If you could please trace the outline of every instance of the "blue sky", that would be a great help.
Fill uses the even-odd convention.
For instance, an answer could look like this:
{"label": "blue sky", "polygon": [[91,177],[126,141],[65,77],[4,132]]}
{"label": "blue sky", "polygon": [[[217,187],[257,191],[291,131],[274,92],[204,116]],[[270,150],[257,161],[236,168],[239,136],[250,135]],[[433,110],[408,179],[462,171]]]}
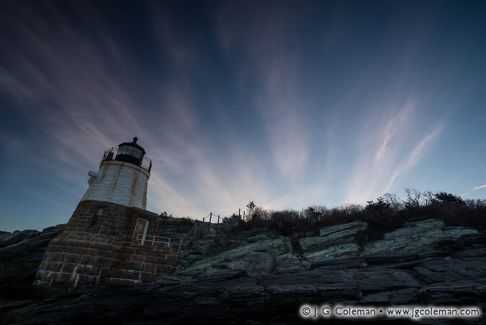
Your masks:
{"label": "blue sky", "polygon": [[0,111],[0,176],[0,230],[44,227],[66,222],[86,189],[89,170],[96,170],[104,150],[137,136],[153,162],[148,199],[148,210],[201,219],[211,211],[227,216],[253,200],[265,209],[304,208],[310,205],[337,206],[348,203],[363,203],[390,191],[401,196],[405,187],[462,194],[465,199],[486,198],[486,9],[484,2],[434,1],[305,1],[98,1],[3,1],[0,5]]}

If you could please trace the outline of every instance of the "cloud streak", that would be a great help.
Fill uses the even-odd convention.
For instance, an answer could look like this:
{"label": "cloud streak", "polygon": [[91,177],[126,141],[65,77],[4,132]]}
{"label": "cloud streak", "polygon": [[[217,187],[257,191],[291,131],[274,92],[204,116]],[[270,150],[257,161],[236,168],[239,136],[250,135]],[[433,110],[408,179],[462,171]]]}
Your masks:
{"label": "cloud streak", "polygon": [[[205,2],[191,4],[191,11],[185,3],[169,2],[134,3],[133,15],[108,10],[102,2],[67,2],[63,3],[37,2],[23,5],[1,4],[0,35],[5,47],[0,54],[0,103],[4,119],[0,122],[1,168],[13,184],[16,178],[32,185],[31,192],[40,191],[53,212],[59,205],[51,204],[59,193],[69,192],[70,202],[77,202],[86,188],[87,170],[96,169],[104,149],[137,136],[153,162],[148,197],[148,209],[201,218],[212,212],[226,216],[242,208],[251,200],[268,209],[293,208],[298,209],[311,205],[336,206],[347,202],[361,203],[398,188],[409,180],[425,174],[430,187],[442,188],[444,178],[433,173],[451,174],[450,150],[442,144],[455,144],[446,137],[460,134],[461,120],[446,119],[457,85],[455,76],[444,82],[441,78],[456,59],[443,54],[442,63],[432,60],[445,52],[428,47],[441,42],[427,36],[435,33],[410,33],[401,26],[401,9],[392,15],[385,27],[376,27],[376,12],[367,12],[366,8],[314,2],[302,4],[295,2]],[[467,110],[465,100],[461,97],[453,102]],[[407,27],[418,20],[407,15]],[[469,192],[485,189],[485,185],[478,185]],[[433,159],[447,163],[430,166]],[[24,193],[16,184],[15,193]],[[482,107],[480,102],[469,105]]]}
{"label": "cloud streak", "polygon": [[[443,125],[439,123],[432,129],[425,133],[418,141],[412,142],[412,135],[415,131],[413,123],[416,117],[417,105],[409,101],[400,108],[391,113],[379,122],[371,123],[365,131],[357,146],[361,149],[361,154],[356,162],[352,175],[348,181],[348,188],[345,201],[352,203],[363,203],[391,190],[399,178],[411,170],[422,158],[443,129]],[[385,125],[381,129],[379,125]]]}
{"label": "cloud streak", "polygon": [[459,195],[462,197],[463,196],[467,196],[471,194],[473,192],[478,191],[484,189],[486,189],[486,184],[482,185],[481,185],[473,187],[470,191],[471,192],[467,192]]}

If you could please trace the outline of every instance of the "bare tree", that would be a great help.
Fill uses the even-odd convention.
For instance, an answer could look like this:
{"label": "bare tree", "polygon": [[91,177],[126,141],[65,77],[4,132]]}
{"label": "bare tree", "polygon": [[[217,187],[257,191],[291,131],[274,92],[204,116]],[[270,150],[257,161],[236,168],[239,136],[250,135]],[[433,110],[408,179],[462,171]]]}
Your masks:
{"label": "bare tree", "polygon": [[430,190],[423,193],[425,202],[426,205],[434,204],[432,203],[436,202],[435,195],[431,190],[430,192]]}
{"label": "bare tree", "polygon": [[255,201],[250,201],[246,206],[248,209],[248,215],[247,219],[249,220],[251,217],[255,208],[256,208],[256,206],[254,202]]}
{"label": "bare tree", "polygon": [[420,207],[420,203],[422,195],[420,191],[415,189],[405,188],[404,191],[407,197],[405,202],[405,206],[411,208],[415,208]]}
{"label": "bare tree", "polygon": [[396,194],[390,193],[387,193],[383,194],[384,201],[387,202],[394,211],[398,211],[402,206],[402,203],[400,199]]}

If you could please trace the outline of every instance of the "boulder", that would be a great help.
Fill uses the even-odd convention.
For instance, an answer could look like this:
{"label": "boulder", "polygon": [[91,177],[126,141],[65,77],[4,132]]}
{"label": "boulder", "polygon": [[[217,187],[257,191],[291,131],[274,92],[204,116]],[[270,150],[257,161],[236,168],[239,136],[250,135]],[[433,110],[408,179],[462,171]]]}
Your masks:
{"label": "boulder", "polygon": [[347,238],[354,238],[356,235],[358,233],[365,230],[367,227],[367,223],[360,221],[357,221],[349,223],[343,224],[328,227],[324,227],[320,229],[320,237],[326,237],[330,240],[333,238],[338,238],[342,239]]}
{"label": "boulder", "polygon": [[118,323],[136,322],[167,323],[236,323],[294,323],[299,321],[298,308],[303,303],[320,304],[324,302],[332,304],[356,304],[363,301],[386,303],[384,298],[391,298],[390,303],[404,301],[417,302],[418,283],[406,272],[391,270],[360,271],[351,269],[338,271],[315,269],[301,272],[248,277],[245,272],[230,272],[216,273],[211,276],[198,276],[187,282],[165,285],[128,285],[117,287],[96,288],[88,291],[60,296],[12,308],[5,319],[5,323],[67,323],[71,321]]}
{"label": "boulder", "polygon": [[[484,309],[486,305],[483,298],[486,294],[486,235],[477,233],[464,234],[472,231],[459,228],[448,228],[436,222],[424,222],[418,225],[410,224],[385,237],[383,241],[396,241],[406,237],[418,251],[387,250],[368,255],[332,258],[325,254],[329,258],[310,264],[294,253],[290,239],[286,237],[258,240],[252,243],[245,243],[215,256],[203,259],[174,275],[160,277],[158,283],[101,287],[52,296],[47,299],[34,298],[5,302],[0,301],[0,323],[26,323],[30,324],[49,323],[169,323],[174,324],[197,323],[299,323],[298,308],[303,303],[319,305],[328,304],[429,305],[478,306]],[[424,235],[442,232],[439,249],[432,249],[426,257],[414,242],[423,240]],[[25,245],[41,235],[30,240],[21,242],[13,247]],[[483,317],[470,323],[485,323],[484,312]],[[317,254],[334,246],[306,253]],[[448,323],[445,318],[430,323]],[[5,261],[16,256],[2,256]],[[2,282],[19,280],[13,277]],[[233,240],[245,240],[234,235]],[[350,242],[335,247],[354,244]],[[22,272],[17,265],[16,273]]]}
{"label": "boulder", "polygon": [[299,267],[301,263],[299,259],[291,256],[292,250],[292,246],[289,237],[283,237],[275,239],[264,240],[244,245],[225,251],[218,255],[197,261],[193,263],[189,266],[177,272],[179,276],[193,276],[203,274],[210,274],[224,270],[245,270],[248,274],[253,276],[261,274],[267,274],[272,272],[276,269],[280,271],[294,267]]}
{"label": "boulder", "polygon": [[358,244],[360,236],[367,228],[367,223],[358,221],[329,227],[320,228],[320,237],[304,237],[299,240],[300,247],[308,260],[313,263],[327,260],[335,258],[341,258],[353,256],[357,256],[359,254],[360,248]]}
{"label": "boulder", "polygon": [[322,261],[331,260],[335,258],[345,258],[354,256],[358,256],[360,248],[357,243],[346,243],[348,244],[337,245],[328,247],[328,248],[312,252],[305,254],[305,257],[312,263],[314,263]]}
{"label": "boulder", "polygon": [[442,228],[444,228],[444,224],[441,220],[433,219],[429,219],[427,220],[405,223],[404,227],[395,230],[384,235],[384,240],[389,240],[407,238],[411,238],[422,235],[424,233],[430,232],[434,233],[437,232],[441,232]]}
{"label": "boulder", "polygon": [[192,243],[190,248],[187,254],[183,259],[189,263],[201,260],[210,256],[215,255],[218,251],[218,247],[216,239],[209,237],[205,237],[205,238],[197,240]]}
{"label": "boulder", "polygon": [[29,296],[31,288],[31,286],[45,250],[49,242],[55,237],[62,232],[64,225],[58,225],[58,226],[46,228],[41,232],[36,231],[18,232],[12,237],[11,237],[2,242],[6,242],[10,244],[1,248],[0,249],[0,291],[2,295],[9,296]]}
{"label": "boulder", "polygon": [[251,231],[245,231],[238,233],[212,233],[206,234],[195,240],[190,244],[183,258],[183,263],[185,267],[196,262],[219,254],[233,248],[251,243],[279,238],[274,232],[268,231],[258,231],[255,230]]}
{"label": "boulder", "polygon": [[425,283],[431,283],[445,281],[457,281],[463,279],[468,279],[472,280],[481,278],[486,279],[486,259],[475,257],[467,257],[459,259],[455,259],[448,257],[431,259],[424,261],[418,266],[413,269],[416,277]]}
{"label": "boulder", "polygon": [[[433,283],[422,287],[420,291],[421,300],[425,303],[438,305],[445,304],[478,306],[483,309],[483,316],[484,314],[484,308],[486,308],[486,303],[483,298],[486,296],[486,279],[482,278],[477,280],[464,279],[453,281],[445,281]],[[484,324],[485,322],[484,316],[480,323]]]}
{"label": "boulder", "polygon": [[21,231],[15,231],[11,233],[7,232],[4,232],[0,234],[0,248],[10,246],[20,242],[24,240],[32,238],[38,235],[40,231],[34,230],[25,230]]}
{"label": "boulder", "polygon": [[371,255],[379,253],[384,253],[391,252],[395,253],[406,252],[418,252],[421,254],[426,254],[436,249],[436,246],[439,242],[447,240],[455,240],[462,236],[466,235],[477,234],[477,230],[460,227],[445,227],[442,221],[432,219],[416,222],[406,223],[404,227],[385,234],[383,240],[368,243],[363,249],[362,255]]}
{"label": "boulder", "polygon": [[351,282],[356,283],[362,292],[380,292],[394,290],[404,288],[416,288],[420,287],[419,282],[412,276],[411,272],[402,270],[389,269],[383,268],[385,269],[375,269],[356,272],[351,273],[353,274]]}
{"label": "boulder", "polygon": [[297,272],[309,269],[311,264],[307,259],[297,256],[291,253],[283,254],[277,256],[275,265],[274,272],[278,274],[282,273]]}

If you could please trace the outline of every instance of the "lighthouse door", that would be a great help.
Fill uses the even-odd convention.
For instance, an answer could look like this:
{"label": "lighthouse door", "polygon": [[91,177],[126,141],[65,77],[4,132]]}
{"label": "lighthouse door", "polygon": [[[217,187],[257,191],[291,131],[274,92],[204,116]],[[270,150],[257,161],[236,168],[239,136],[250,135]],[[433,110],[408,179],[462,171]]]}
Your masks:
{"label": "lighthouse door", "polygon": [[143,246],[145,242],[149,223],[149,221],[145,219],[141,218],[137,218],[137,219],[133,235],[133,240]]}

